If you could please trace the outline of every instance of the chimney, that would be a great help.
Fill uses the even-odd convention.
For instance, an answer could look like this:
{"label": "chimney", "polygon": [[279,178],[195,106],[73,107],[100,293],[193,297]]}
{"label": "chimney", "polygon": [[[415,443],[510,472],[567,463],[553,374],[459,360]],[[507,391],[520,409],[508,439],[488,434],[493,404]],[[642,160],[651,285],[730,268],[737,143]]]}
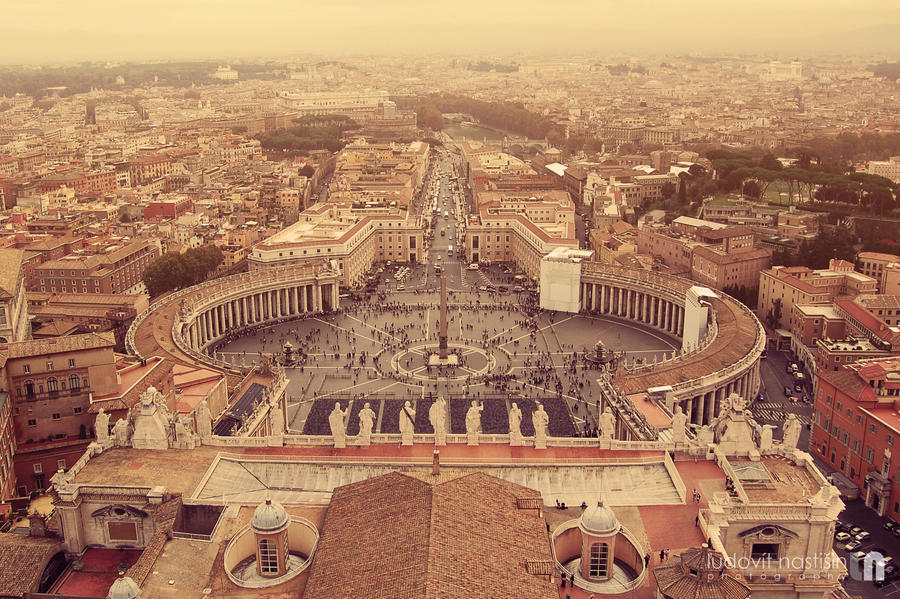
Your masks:
{"label": "chimney", "polygon": [[432,475],[437,477],[440,473],[440,457],[439,459],[440,454],[439,450],[434,450],[433,455],[433,464]]}

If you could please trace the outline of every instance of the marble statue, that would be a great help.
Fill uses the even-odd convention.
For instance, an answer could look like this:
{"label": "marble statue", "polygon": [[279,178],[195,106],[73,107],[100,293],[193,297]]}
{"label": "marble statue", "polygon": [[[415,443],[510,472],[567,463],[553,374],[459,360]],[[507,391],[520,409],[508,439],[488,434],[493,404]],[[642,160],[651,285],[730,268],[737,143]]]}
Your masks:
{"label": "marble statue", "polygon": [[773,431],[775,426],[768,424],[766,424],[761,426],[759,449],[762,451],[771,450],[773,443]]}
{"label": "marble statue", "polygon": [[615,438],[616,423],[615,418],[610,409],[607,407],[600,416],[599,421],[599,425],[601,433],[601,438],[611,440]]}
{"label": "marble statue", "polygon": [[514,401],[511,405],[508,415],[510,445],[516,446],[521,445],[522,441],[521,425],[522,415],[521,410]]}
{"label": "marble statue", "polygon": [[127,416],[118,420],[114,423],[112,431],[113,433],[115,447],[126,447],[129,445],[130,427]]}
{"label": "marble statue", "polygon": [[399,425],[401,436],[401,445],[413,445],[414,425],[416,412],[410,401],[407,400],[400,412],[399,419]]}
{"label": "marble statue", "polygon": [[437,400],[429,407],[429,420],[434,430],[435,442],[435,446],[442,446],[446,444],[447,427],[446,422],[447,407],[446,400],[440,395]]}
{"label": "marble statue", "polygon": [[796,415],[790,412],[783,424],[783,437],[782,444],[784,448],[791,450],[796,449],[799,440],[801,429],[801,424]]}
{"label": "marble statue", "polygon": [[672,438],[675,443],[684,443],[686,439],[686,428],[687,416],[684,414],[680,405],[675,405],[675,412],[672,418]]}
{"label": "marble statue", "polygon": [[358,435],[360,444],[367,446],[371,444],[371,436],[376,416],[375,412],[371,409],[369,402],[365,402],[363,409],[359,413],[359,433]]}
{"label": "marble statue", "polygon": [[271,436],[278,437],[283,435],[285,431],[285,421],[284,412],[280,401],[274,401],[269,412]]}
{"label": "marble statue", "polygon": [[150,386],[140,396],[140,401],[136,412],[131,418],[129,423],[131,426],[130,445],[137,449],[168,449],[174,440],[172,427],[164,396],[154,386]]}
{"label": "marble statue", "polygon": [[109,439],[109,422],[110,416],[105,412],[104,408],[101,407],[95,419],[95,431],[96,437],[99,442],[104,443]]}
{"label": "marble statue", "polygon": [[340,402],[336,402],[334,408],[330,414],[328,419],[331,433],[334,438],[334,448],[346,448],[346,443],[345,418],[349,411],[349,407],[341,411]]}
{"label": "marble statue", "polygon": [[477,445],[481,428],[481,413],[483,410],[483,401],[480,405],[477,401],[473,400],[466,414],[465,422],[466,426],[466,432],[469,445]]}
{"label": "marble statue", "polygon": [[205,398],[198,405],[195,414],[197,430],[201,438],[206,438],[212,436],[212,417]]}
{"label": "marble statue", "polygon": [[196,440],[190,426],[193,423],[190,417],[181,419],[175,417],[173,420],[173,427],[175,432],[175,436],[173,446],[180,449],[194,449],[196,445]]}
{"label": "marble statue", "polygon": [[532,422],[535,433],[535,448],[544,449],[547,445],[549,418],[548,414],[546,413],[542,404],[538,403],[537,408],[532,414]]}

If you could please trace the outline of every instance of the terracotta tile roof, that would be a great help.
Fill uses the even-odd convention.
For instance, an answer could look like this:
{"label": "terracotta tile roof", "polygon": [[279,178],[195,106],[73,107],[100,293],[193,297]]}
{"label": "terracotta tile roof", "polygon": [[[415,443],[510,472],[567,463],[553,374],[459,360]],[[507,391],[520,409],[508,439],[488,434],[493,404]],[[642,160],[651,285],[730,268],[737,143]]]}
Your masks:
{"label": "terracotta tile roof", "polygon": [[162,552],[175,522],[177,514],[182,504],[182,495],[176,495],[161,504],[152,515],[155,531],[138,559],[128,570],[126,575],[132,578],[138,585],[142,585],[151,571],[157,559]]}
{"label": "terracotta tile roof", "polygon": [[724,560],[721,556],[705,548],[691,548],[653,570],[660,593],[665,597],[673,599],[745,599],[751,595],[750,588],[725,573]]}
{"label": "terracotta tile roof", "polygon": [[115,346],[114,332],[102,332],[100,333],[89,333],[56,338],[8,343],[6,354],[8,359],[40,355],[47,355],[87,349],[94,349]]}
{"label": "terracotta tile roof", "polygon": [[17,534],[0,533],[0,597],[21,597],[27,592],[37,592],[39,583],[45,567],[52,556],[63,549],[62,545],[58,540],[47,538],[39,538],[29,537]]}
{"label": "terracotta tile roof", "polygon": [[851,369],[841,369],[833,372],[824,371],[819,374],[820,378],[824,379],[833,386],[858,401],[873,401],[877,399],[874,391],[858,373]]}
{"label": "terracotta tile roof", "polygon": [[0,249],[0,297],[5,296],[12,296],[15,290],[22,264],[24,254],[24,250],[12,249]]}
{"label": "terracotta tile roof", "polygon": [[369,599],[419,599],[505,596],[520,599],[549,599],[559,597],[555,585],[546,578],[526,573],[527,560],[552,560],[544,522],[533,510],[522,510],[517,507],[517,498],[541,498],[538,492],[480,473],[459,476],[443,471],[435,484],[426,476],[411,476],[397,472],[335,489],[303,599],[362,597]]}

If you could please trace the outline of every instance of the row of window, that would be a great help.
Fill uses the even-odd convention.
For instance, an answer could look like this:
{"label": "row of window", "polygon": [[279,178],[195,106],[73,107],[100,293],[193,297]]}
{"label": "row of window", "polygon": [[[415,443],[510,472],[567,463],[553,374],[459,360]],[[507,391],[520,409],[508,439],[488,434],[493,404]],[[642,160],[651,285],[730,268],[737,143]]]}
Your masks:
{"label": "row of window", "polygon": [[[25,397],[30,397],[44,393],[44,384],[40,382],[36,384],[33,379],[28,379],[23,382],[22,388],[17,387],[17,396],[22,397],[24,392]],[[79,393],[82,388],[89,388],[88,381],[86,377],[82,379],[76,374],[71,374],[68,378],[68,389],[72,395]],[[66,381],[61,382],[56,377],[52,376],[46,379],[46,389],[49,394],[56,394],[61,390],[66,391]]]}
{"label": "row of window", "polygon": [[[52,360],[48,360],[45,366],[46,371],[50,372],[54,370],[54,364]],[[31,366],[28,364],[23,364],[23,374],[31,374]],[[73,369],[76,365],[76,362],[74,358],[70,358],[68,361],[68,367]]]}

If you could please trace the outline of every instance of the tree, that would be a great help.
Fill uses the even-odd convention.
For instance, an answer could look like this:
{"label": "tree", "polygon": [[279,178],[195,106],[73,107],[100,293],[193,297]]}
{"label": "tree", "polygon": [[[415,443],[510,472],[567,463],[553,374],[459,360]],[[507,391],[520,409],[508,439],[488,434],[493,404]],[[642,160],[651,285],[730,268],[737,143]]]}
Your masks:
{"label": "tree", "polygon": [[239,125],[231,128],[232,133],[236,135],[245,134],[248,130],[247,126]]}
{"label": "tree", "polygon": [[687,176],[683,173],[679,175],[679,182],[678,193],[679,203],[683,205],[687,203],[686,188],[686,180]]}
{"label": "tree", "polygon": [[432,103],[425,103],[418,106],[416,110],[417,124],[418,128],[427,128],[437,132],[443,130],[443,115],[436,105]]}
{"label": "tree", "polygon": [[299,174],[308,178],[311,178],[315,173],[315,168],[311,164],[307,163],[300,169]]}
{"label": "tree", "polygon": [[676,188],[674,184],[670,182],[665,182],[661,187],[660,193],[664,201],[668,201],[676,192]]}
{"label": "tree", "polygon": [[173,289],[190,286],[203,281],[224,260],[220,249],[216,246],[207,245],[199,248],[188,249],[183,254],[173,253],[168,253],[161,256],[147,267],[143,274],[143,280],[150,296],[155,296]]}
{"label": "tree", "polygon": [[775,170],[773,171],[781,170],[783,166],[772,153],[768,153],[761,158],[759,162],[759,167],[768,170]]}
{"label": "tree", "polygon": [[749,180],[744,183],[742,191],[742,195],[747,198],[755,200],[761,196],[762,191],[758,183],[752,180]]}

